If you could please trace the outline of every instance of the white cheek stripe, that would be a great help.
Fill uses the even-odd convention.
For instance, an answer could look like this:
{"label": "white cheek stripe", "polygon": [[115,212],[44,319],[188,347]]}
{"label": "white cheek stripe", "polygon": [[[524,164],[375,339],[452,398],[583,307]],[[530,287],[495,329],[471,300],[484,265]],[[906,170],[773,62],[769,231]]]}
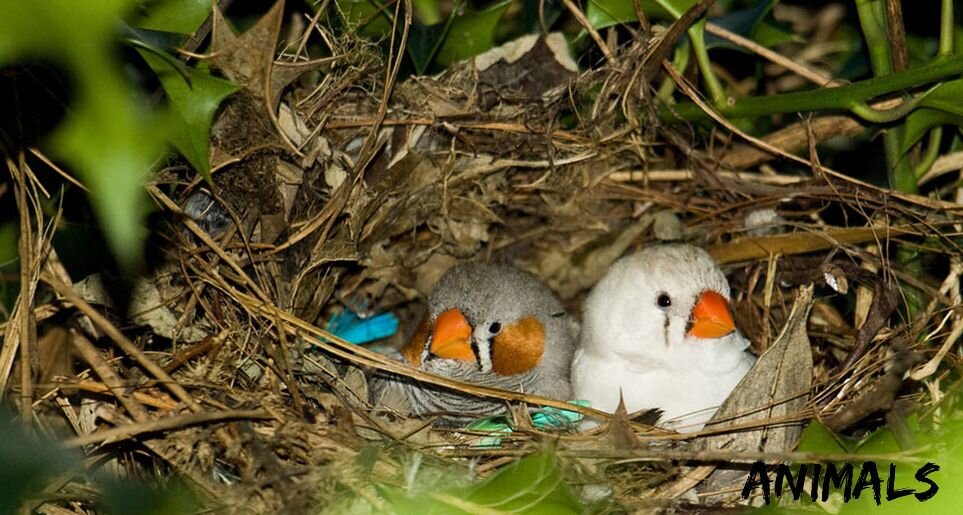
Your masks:
{"label": "white cheek stripe", "polygon": [[489,373],[492,371],[491,350],[491,343],[489,339],[478,339],[472,338],[476,341],[480,368],[483,373]]}
{"label": "white cheek stripe", "polygon": [[426,363],[429,358],[431,354],[430,349],[432,341],[432,337],[430,333],[425,340],[425,343],[421,353],[421,362],[422,364]]}

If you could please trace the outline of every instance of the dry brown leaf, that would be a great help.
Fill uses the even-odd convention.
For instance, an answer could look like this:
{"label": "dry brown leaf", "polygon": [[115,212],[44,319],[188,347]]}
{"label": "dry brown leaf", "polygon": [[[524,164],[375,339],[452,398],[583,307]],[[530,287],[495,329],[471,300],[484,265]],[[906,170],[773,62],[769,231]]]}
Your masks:
{"label": "dry brown leaf", "polygon": [[269,95],[268,100],[270,106],[274,107],[278,106],[284,89],[305,74],[327,68],[332,62],[342,58],[339,56],[317,59],[309,61],[293,62],[274,62],[271,68],[268,90]]}
{"label": "dry brown leaf", "polygon": [[845,371],[854,365],[856,361],[864,355],[871,342],[887,323],[889,318],[899,305],[898,289],[893,285],[880,278],[874,284],[874,290],[873,299],[864,322],[860,327],[854,341],[849,355],[838,369]]}
{"label": "dry brown leaf", "polygon": [[563,35],[559,33],[553,33],[543,37],[534,34],[519,38],[475,57],[473,61],[478,70],[478,85],[481,93],[480,107],[485,110],[491,109],[503,98],[508,97],[515,101],[538,101],[554,97],[552,90],[565,86],[577,77],[578,68],[569,51]]}
{"label": "dry brown leaf", "polygon": [[236,36],[220,9],[215,5],[213,12],[212,53],[210,60],[228,79],[249,90],[256,96],[263,96],[266,91],[272,67],[283,14],[284,0],[278,0],[267,13],[253,26],[240,36]]}
{"label": "dry brown leaf", "polygon": [[[167,305],[169,300],[180,296],[184,293],[159,279],[165,274],[157,274],[151,278],[138,277],[133,281],[128,306],[128,317],[136,324],[149,326],[157,335],[186,342],[196,342],[212,334],[212,329],[208,320],[202,319],[193,324],[184,325],[180,319],[180,315]],[[93,274],[72,285],[74,289],[84,300],[92,303],[108,306],[114,305],[106,288],[101,274]]]}
{"label": "dry brown leaf", "polygon": [[295,63],[275,62],[275,53],[284,13],[284,0],[278,0],[266,14],[252,27],[239,36],[235,35],[219,8],[215,4],[213,18],[212,54],[209,60],[232,81],[251,91],[256,97],[263,98],[267,106],[272,110],[277,107],[283,89],[304,74],[324,67],[337,58],[331,58]]}
{"label": "dry brown leaf", "polygon": [[574,253],[562,248],[552,250],[544,254],[531,271],[544,280],[563,299],[569,298],[595,284],[609,268],[652,223],[652,216],[645,215],[613,237],[611,233],[606,233],[600,236],[591,244],[585,246],[583,251]]}
{"label": "dry brown leaf", "polygon": [[[813,372],[813,359],[806,326],[809,312],[813,302],[813,285],[801,288],[782,332],[770,348],[761,356],[706,426],[707,431],[744,425],[770,419],[777,420],[800,413],[806,405],[811,387]],[[699,449],[756,452],[787,452],[794,448],[802,432],[803,422],[785,423],[742,431],[735,430],[727,433],[698,439],[694,443]],[[717,491],[745,478],[745,470],[717,470],[708,479],[707,490]]]}
{"label": "dry brown leaf", "polygon": [[[45,385],[52,384],[57,377],[71,377],[73,373],[73,354],[67,330],[62,327],[54,327],[37,339],[38,356],[35,371],[39,372],[38,385]],[[45,394],[50,388],[39,387],[38,393]],[[72,395],[75,391],[70,388],[68,394]]]}
{"label": "dry brown leaf", "polygon": [[831,229],[819,232],[801,232],[772,236],[738,238],[733,241],[712,246],[708,251],[718,263],[725,264],[766,258],[773,254],[792,255],[829,249],[844,244],[862,243],[875,241],[883,236],[892,237],[903,235],[924,235],[926,231],[914,226],[908,225],[876,228],[864,227]]}
{"label": "dry brown leaf", "polygon": [[638,438],[633,428],[623,400],[620,393],[620,401],[612,419],[608,424],[606,428],[606,434],[615,449],[635,449],[640,447]]}

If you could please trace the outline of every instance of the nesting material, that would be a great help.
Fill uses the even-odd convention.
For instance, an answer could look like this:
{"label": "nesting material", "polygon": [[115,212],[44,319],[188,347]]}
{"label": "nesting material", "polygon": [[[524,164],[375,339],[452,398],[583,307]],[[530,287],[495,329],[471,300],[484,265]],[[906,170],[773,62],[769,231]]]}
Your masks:
{"label": "nesting material", "polygon": [[[215,235],[190,200],[201,184],[173,169],[161,172],[148,190],[172,224],[155,252],[166,264],[141,280],[155,286],[136,296],[132,314],[101,298],[71,293],[70,269],[44,272],[58,299],[33,311],[39,335],[61,326],[70,329],[37,341],[42,363],[62,363],[31,411],[50,432],[135,474],[161,469],[181,475],[210,505],[264,512],[296,512],[344,498],[378,500],[373,484],[403,485],[428,476],[482,477],[551,441],[569,475],[625,506],[672,506],[692,498],[693,481],[678,466],[699,466],[703,457],[737,460],[741,450],[792,450],[801,423],[818,416],[834,431],[864,431],[881,425],[879,415],[901,401],[923,406],[935,401],[919,384],[958,358],[954,345],[963,323],[950,307],[959,302],[959,266],[943,267],[958,252],[952,240],[940,237],[962,223],[957,207],[919,196],[899,195],[833,174],[785,172],[784,176],[718,167],[726,160],[654,118],[648,78],[640,75],[649,45],[643,37],[614,50],[609,61],[577,68],[556,34],[515,42],[431,76],[396,79],[376,47],[348,36],[338,40],[319,25],[334,57],[320,62],[273,55],[283,10],[276,9],[245,35],[215,42],[215,66],[245,87],[220,113],[211,140],[215,174],[208,196],[218,205]],[[771,357],[775,364],[758,377],[776,398],[806,389],[796,401],[751,417],[751,440],[735,448],[720,444],[730,429],[720,420],[712,439],[690,434],[691,442],[624,411],[592,432],[542,430],[531,419],[533,406],[591,412],[564,402],[452,382],[409,367],[387,354],[408,342],[420,319],[429,293],[447,269],[464,262],[508,263],[545,281],[576,320],[587,291],[620,256],[661,239],[688,242],[706,248],[729,276],[736,321],[762,363]],[[430,420],[371,404],[370,378],[390,373],[478,396],[502,407],[512,432],[497,432],[497,446],[476,430],[433,430]],[[376,344],[384,354],[343,341],[324,329],[345,309],[363,318],[391,312],[399,321],[399,331]],[[920,274],[894,260],[898,248],[916,248],[932,266]],[[845,305],[857,287],[870,306],[858,324]],[[742,413],[748,395],[730,399],[716,415]],[[941,352],[921,369],[913,357],[932,344]],[[910,312],[902,298],[908,287],[924,301]],[[12,350],[6,344],[0,362],[12,366]],[[13,320],[2,328],[8,337],[22,326]],[[777,418],[783,428],[758,438]],[[812,377],[811,388],[785,381]],[[214,33],[231,31],[218,17]],[[133,449],[139,460],[120,459]],[[641,456],[646,462],[614,459]]]}

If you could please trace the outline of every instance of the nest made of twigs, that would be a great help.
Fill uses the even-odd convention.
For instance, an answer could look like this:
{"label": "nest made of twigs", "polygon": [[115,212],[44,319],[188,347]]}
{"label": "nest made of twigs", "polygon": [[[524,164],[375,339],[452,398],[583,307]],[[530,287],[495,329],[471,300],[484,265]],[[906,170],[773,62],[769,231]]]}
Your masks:
{"label": "nest made of twigs", "polygon": [[[35,278],[57,295],[46,304],[22,305],[37,324],[39,360],[30,410],[52,433],[75,434],[65,444],[115,459],[127,454],[146,454],[148,463],[184,476],[213,503],[257,512],[300,511],[330,502],[342,492],[370,495],[365,480],[399,483],[413,454],[427,455],[441,467],[462,467],[469,457],[475,474],[482,475],[557,438],[557,452],[590,481],[610,481],[614,498],[631,506],[641,496],[671,505],[679,460],[701,459],[697,452],[675,442],[690,439],[633,423],[623,427],[621,445],[607,435],[554,434],[530,427],[524,410],[515,410],[517,429],[497,449],[471,447],[472,432],[439,431],[420,420],[371,407],[366,380],[374,369],[439,383],[473,394],[502,396],[509,403],[553,404],[436,379],[323,331],[331,314],[350,308],[364,313],[394,311],[403,327],[396,336],[379,343],[399,346],[416,321],[435,280],[458,261],[504,261],[537,274],[578,314],[582,298],[615,258],[658,240],[686,240],[710,249],[732,282],[737,320],[759,354],[773,344],[788,317],[798,285],[816,283],[816,298],[807,327],[814,357],[814,383],[810,399],[797,419],[818,418],[837,431],[862,431],[881,425],[879,417],[896,403],[924,404],[918,384],[960,357],[951,350],[963,326],[951,309],[959,304],[959,251],[951,237],[960,221],[960,207],[866,185],[813,164],[811,173],[758,173],[728,166],[725,156],[692,146],[689,133],[660,124],[643,74],[653,44],[641,38],[581,74],[550,58],[549,42],[537,38],[531,50],[545,65],[538,80],[518,85],[498,66],[481,70],[475,59],[433,76],[398,81],[386,95],[385,70],[373,47],[346,38],[322,77],[261,98],[250,89],[233,98],[215,123],[213,186],[205,194],[224,221],[214,230],[206,214],[185,208],[203,186],[175,167],[160,172],[148,191],[171,220],[151,275],[121,280],[119,289],[70,287],[81,279],[55,264],[48,239],[36,232],[36,245],[46,250]],[[908,271],[893,255],[907,247],[925,254],[924,274]],[[594,469],[615,456],[635,456],[639,461]],[[911,291],[924,302],[910,310],[902,292]],[[638,438],[638,448],[626,449],[624,427]],[[3,328],[8,336],[24,318],[13,318]],[[126,460],[126,467],[149,469],[142,461]]]}

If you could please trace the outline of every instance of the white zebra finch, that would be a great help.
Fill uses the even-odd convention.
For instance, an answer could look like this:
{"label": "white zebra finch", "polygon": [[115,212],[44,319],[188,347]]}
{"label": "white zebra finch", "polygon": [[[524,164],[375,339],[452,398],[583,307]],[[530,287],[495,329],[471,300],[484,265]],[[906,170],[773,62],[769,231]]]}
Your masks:
{"label": "white zebra finch", "polygon": [[689,245],[664,245],[651,247],[617,261],[591,292],[585,304],[580,343],[573,360],[572,379],[575,397],[590,401],[593,408],[614,413],[622,396],[629,413],[650,407],[663,410],[662,425],[685,432],[700,430],[754,363],[755,357],[746,351],[750,342],[737,331],[729,306],[730,289],[725,276],[705,250]]}

